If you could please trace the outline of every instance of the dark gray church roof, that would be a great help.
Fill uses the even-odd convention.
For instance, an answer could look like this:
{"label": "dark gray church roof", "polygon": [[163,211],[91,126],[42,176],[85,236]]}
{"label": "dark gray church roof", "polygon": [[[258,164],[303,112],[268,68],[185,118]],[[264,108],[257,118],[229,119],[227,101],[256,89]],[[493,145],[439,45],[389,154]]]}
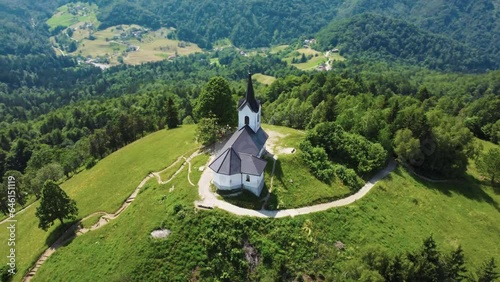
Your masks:
{"label": "dark gray church roof", "polygon": [[268,136],[261,127],[255,134],[248,124],[234,133],[226,143],[218,156],[209,166],[214,171],[219,174],[232,175],[239,173],[258,175],[262,174],[267,163],[266,161],[259,158],[257,156],[263,147],[268,137]]}
{"label": "dark gray church roof", "polygon": [[229,175],[233,175],[241,172],[241,160],[236,152],[230,147],[223,152],[208,166],[217,173],[222,174]]}
{"label": "dark gray church roof", "polygon": [[241,161],[241,173],[246,174],[255,175],[260,176],[266,167],[267,161],[264,160],[251,155],[245,154],[246,153],[241,153],[239,154]]}
{"label": "dark gray church roof", "polygon": [[236,152],[241,153],[246,153],[255,156],[260,152],[268,138],[268,136],[262,128],[259,128],[256,134],[248,125],[246,125],[234,133],[226,143],[221,151],[225,151],[227,148],[232,147]]}
{"label": "dark gray church roof", "polygon": [[249,73],[248,78],[248,83],[247,88],[246,97],[239,100],[238,106],[238,110],[240,110],[247,104],[248,104],[250,108],[254,113],[258,113],[260,107],[260,103],[255,98],[253,86],[252,82],[251,73]]}

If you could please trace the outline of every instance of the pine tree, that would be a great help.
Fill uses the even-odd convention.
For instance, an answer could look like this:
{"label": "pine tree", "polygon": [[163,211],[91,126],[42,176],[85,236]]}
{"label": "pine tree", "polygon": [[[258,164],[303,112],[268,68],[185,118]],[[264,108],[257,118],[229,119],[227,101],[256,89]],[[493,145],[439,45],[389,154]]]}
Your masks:
{"label": "pine tree", "polygon": [[490,260],[485,263],[478,276],[478,282],[492,282],[499,278],[500,276],[498,272],[496,272],[496,265],[493,257]]}
{"label": "pine tree", "polygon": [[417,94],[417,98],[421,101],[425,101],[425,100],[430,98],[430,94],[426,87],[424,87],[420,89],[419,90]]}
{"label": "pine tree", "polygon": [[393,282],[400,281],[404,281],[405,276],[404,273],[404,269],[402,260],[400,256],[396,256],[392,262],[390,264],[385,279],[390,282],[395,281]]}
{"label": "pine tree", "polygon": [[166,107],[166,117],[167,127],[170,129],[175,128],[177,127],[179,123],[178,114],[178,110],[176,105],[171,97],[168,97]]}
{"label": "pine tree", "polygon": [[465,274],[467,271],[464,265],[465,264],[463,251],[460,245],[455,251],[453,251],[446,261],[446,279],[449,281],[460,281],[464,279],[465,278]]}
{"label": "pine tree", "polygon": [[304,63],[307,62],[307,59],[304,53],[303,52],[300,60],[300,63]]}

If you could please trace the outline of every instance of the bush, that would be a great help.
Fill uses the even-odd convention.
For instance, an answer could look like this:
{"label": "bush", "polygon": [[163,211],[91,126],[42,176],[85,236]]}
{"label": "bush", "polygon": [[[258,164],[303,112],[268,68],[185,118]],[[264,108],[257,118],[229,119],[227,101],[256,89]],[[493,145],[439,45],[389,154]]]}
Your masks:
{"label": "bush", "polygon": [[189,124],[193,124],[195,123],[193,118],[191,116],[187,116],[182,120],[182,124],[185,125]]}
{"label": "bush", "polygon": [[85,164],[85,168],[88,169],[92,168],[97,162],[98,161],[94,158],[91,158],[87,160]]}
{"label": "bush", "polygon": [[184,206],[181,204],[177,204],[173,207],[173,211],[175,215],[176,214],[180,212],[180,211],[184,209]]}
{"label": "bush", "polygon": [[331,163],[328,159],[328,156],[323,148],[317,147],[313,147],[309,141],[305,141],[300,144],[302,158],[306,164],[310,169],[312,174],[319,180],[326,183],[330,183],[334,176],[333,167]]}
{"label": "bush", "polygon": [[340,179],[344,185],[348,186],[352,191],[356,191],[360,189],[364,184],[363,180],[359,177],[353,169],[349,169],[342,165],[337,164],[333,168],[336,177]]}

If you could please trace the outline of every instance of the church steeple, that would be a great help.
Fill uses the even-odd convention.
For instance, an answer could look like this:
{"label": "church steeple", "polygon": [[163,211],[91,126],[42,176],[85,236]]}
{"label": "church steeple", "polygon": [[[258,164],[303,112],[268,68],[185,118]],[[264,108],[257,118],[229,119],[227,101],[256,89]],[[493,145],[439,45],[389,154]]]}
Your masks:
{"label": "church steeple", "polygon": [[248,78],[248,82],[246,96],[244,100],[240,103],[240,107],[242,107],[246,104],[248,104],[250,108],[254,113],[258,113],[260,105],[259,104],[255,98],[255,96],[252,81],[252,75],[249,71]]}
{"label": "church steeple", "polygon": [[246,94],[245,98],[241,98],[238,105],[238,128],[241,129],[242,127],[249,126],[256,133],[260,128],[261,118],[261,107],[259,102],[255,99],[255,95],[252,82],[252,75],[250,72],[248,75],[248,82]]}

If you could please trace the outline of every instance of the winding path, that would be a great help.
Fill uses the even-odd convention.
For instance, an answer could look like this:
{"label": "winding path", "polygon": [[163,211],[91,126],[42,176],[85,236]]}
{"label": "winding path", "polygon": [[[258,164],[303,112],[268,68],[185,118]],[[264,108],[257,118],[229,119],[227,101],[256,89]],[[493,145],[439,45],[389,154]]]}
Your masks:
{"label": "winding path", "polygon": [[[30,204],[26,206],[20,210],[15,213],[15,217],[20,214],[21,214],[26,210],[36,203],[36,201],[35,201]],[[7,217],[1,221],[0,220],[0,225],[12,219],[11,218],[8,214]]]}
{"label": "winding path", "polygon": [[[247,209],[239,207],[222,200],[217,199],[216,195],[211,191],[210,186],[213,175],[212,171],[209,169],[205,169],[198,184],[199,186],[199,193],[201,200],[195,202],[196,207],[212,209],[216,207],[237,215],[246,216],[268,218],[280,218],[290,216],[302,215],[326,210],[335,207],[345,206],[355,202],[365,196],[373,187],[377,182],[394,170],[397,164],[395,160],[391,160],[387,166],[387,167],[380,171],[367,182],[359,191],[352,195],[345,198],[326,203],[293,209],[277,210],[264,210],[266,209],[257,210]],[[209,160],[212,161],[213,157]]]}
{"label": "winding path", "polygon": [[[103,211],[95,212],[78,221],[70,227],[41,255],[23,278],[23,282],[29,282],[33,277],[44,262],[59,248],[72,241],[75,237],[100,228],[105,225],[110,221],[116,218],[122,214],[124,210],[128,208],[135,199],[140,190],[151,178],[155,178],[159,184],[165,184],[169,182],[179,174],[185,166],[186,162],[188,165],[188,180],[191,185],[195,186],[190,179],[191,165],[190,161],[195,157],[202,153],[198,150],[187,158],[181,156],[169,166],[161,171],[149,173],[140,183],[129,197],[125,201],[117,211],[111,214]],[[181,167],[166,181],[161,181],[160,173],[170,168],[179,162],[182,158],[185,161]],[[88,228],[83,228],[81,225],[82,222],[97,215],[101,215],[98,222]]]}
{"label": "winding path", "polygon": [[[99,211],[86,216],[66,230],[38,259],[28,272],[23,278],[23,282],[29,282],[33,277],[41,266],[57,249],[71,241],[78,236],[97,229],[105,225],[122,214],[124,210],[128,208],[135,199],[140,190],[151,178],[155,178],[159,184],[164,184],[168,183],[180,173],[187,163],[188,165],[188,171],[187,178],[190,185],[196,186],[190,179],[191,167],[191,160],[202,153],[199,149],[186,159],[183,155],[166,168],[158,172],[151,172],[145,177],[117,211],[111,214],[103,211]],[[356,193],[348,197],[327,203],[304,207],[295,209],[277,210],[272,211],[263,209],[259,210],[254,210],[242,208],[231,204],[222,200],[217,199],[216,195],[211,191],[210,186],[213,176],[212,172],[209,168],[205,168],[198,183],[199,189],[199,193],[201,200],[195,202],[195,206],[201,208],[220,208],[236,215],[269,218],[279,218],[307,214],[326,210],[334,207],[338,207],[348,205],[365,196],[379,180],[383,178],[393,171],[396,166],[396,162],[392,160],[385,169],[379,172],[371,179]],[[179,168],[168,180],[162,181],[160,174],[178,163],[183,158],[184,162]],[[101,215],[98,222],[88,228],[82,227],[81,222],[97,215]],[[209,163],[213,160],[214,156],[209,159]],[[23,211],[29,207],[29,206],[22,210]]]}

